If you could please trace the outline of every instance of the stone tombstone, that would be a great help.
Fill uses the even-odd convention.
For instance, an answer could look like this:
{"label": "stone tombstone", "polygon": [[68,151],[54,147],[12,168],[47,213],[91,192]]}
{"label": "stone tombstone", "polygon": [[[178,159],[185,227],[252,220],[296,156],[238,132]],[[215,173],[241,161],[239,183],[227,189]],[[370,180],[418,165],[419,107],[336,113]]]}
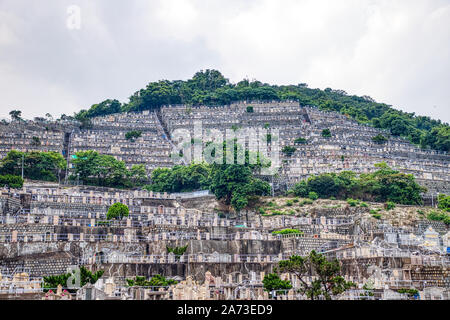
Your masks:
{"label": "stone tombstone", "polygon": [[11,234],[11,242],[17,242],[18,237],[18,233],[17,230],[13,230]]}
{"label": "stone tombstone", "polygon": [[427,247],[439,247],[440,243],[439,238],[439,233],[437,233],[430,225],[424,233],[424,240],[423,245]]}

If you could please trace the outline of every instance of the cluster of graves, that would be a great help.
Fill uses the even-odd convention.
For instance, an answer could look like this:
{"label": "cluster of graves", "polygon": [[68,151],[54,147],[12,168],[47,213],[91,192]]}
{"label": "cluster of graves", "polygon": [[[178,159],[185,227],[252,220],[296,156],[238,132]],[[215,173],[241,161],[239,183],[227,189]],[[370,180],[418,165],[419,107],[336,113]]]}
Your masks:
{"label": "cluster of graves", "polygon": [[[161,108],[161,116],[163,123],[170,133],[180,129],[186,129],[194,136],[195,123],[201,123],[202,135],[204,144],[220,133],[224,138],[230,130],[236,131],[248,129],[265,129],[267,134],[271,135],[271,141],[267,141],[269,151],[271,145],[277,144],[279,152],[286,146],[295,147],[295,152],[288,154],[280,153],[281,159],[276,185],[289,187],[300,180],[314,174],[350,170],[360,173],[367,173],[375,170],[374,164],[384,161],[390,166],[403,172],[412,174],[427,187],[432,194],[448,192],[450,156],[442,152],[423,150],[403,139],[391,135],[388,131],[362,125],[337,112],[325,112],[314,107],[300,106],[297,102],[233,104],[225,107],[199,107],[173,106]],[[387,138],[386,142],[379,144],[371,139],[380,134]],[[330,129],[331,137],[322,137],[322,130]]]}
{"label": "cluster of graves", "polygon": [[[254,145],[247,137],[245,141],[248,147],[255,147],[267,154],[274,164],[276,174],[270,177],[275,189],[285,189],[302,179],[314,174],[352,170],[359,173],[365,173],[375,170],[374,164],[384,161],[390,166],[403,172],[414,174],[420,183],[428,188],[428,193],[425,197],[436,197],[436,193],[450,193],[449,177],[450,156],[442,152],[421,149],[401,138],[392,136],[389,132],[360,124],[344,115],[333,112],[322,111],[315,107],[303,106],[293,101],[265,103],[237,103],[226,106],[215,107],[166,106],[157,111],[146,111],[114,114],[92,118],[88,126],[78,126],[72,121],[14,121],[0,124],[0,158],[13,149],[24,151],[58,151],[68,158],[69,167],[73,167],[71,161],[77,151],[94,150],[100,153],[114,156],[117,160],[123,160],[128,168],[135,164],[145,164],[149,177],[152,170],[159,167],[171,167],[178,163],[172,156],[179,153],[185,145],[176,141],[180,136],[192,143],[191,150],[193,154],[199,139],[204,151],[209,142],[220,136],[227,139],[229,131],[237,135],[255,132],[266,137]],[[388,140],[380,144],[371,139],[380,133]],[[295,152],[286,153],[281,152],[285,146],[295,147]],[[140,132],[138,137],[127,137],[127,133],[133,131]],[[324,137],[321,132],[326,129],[330,130],[331,137]],[[273,153],[278,153],[277,160],[272,157]]]}
{"label": "cluster of graves", "polygon": [[[176,194],[151,192],[144,190],[122,190],[96,187],[27,182],[21,190],[0,189],[0,299],[40,299],[55,300],[78,299],[265,299],[272,298],[290,300],[307,299],[298,293],[299,281],[293,274],[282,274],[281,278],[292,281],[293,289],[268,293],[263,288],[263,277],[272,272],[279,261],[294,255],[306,255],[314,249],[340,261],[345,279],[356,283],[357,287],[336,298],[347,299],[410,299],[400,289],[418,289],[420,299],[449,299],[449,234],[447,225],[441,222],[421,220],[399,227],[374,219],[366,207],[312,208],[305,214],[264,216],[250,210],[242,210],[238,216],[223,216],[212,210],[202,210],[185,205],[189,199],[210,199],[208,192]],[[359,124],[343,115],[287,101],[266,103],[238,103],[220,107],[166,106],[159,110],[115,114],[93,118],[89,125],[80,126],[76,121],[18,120],[0,124],[0,159],[11,150],[60,152],[72,167],[71,160],[77,151],[93,150],[123,160],[128,168],[135,164],[144,164],[149,176],[156,167],[173,167],[177,162],[170,156],[178,153],[179,142],[174,135],[189,137],[188,147],[194,152],[198,145],[196,139],[200,134],[202,148],[219,136],[253,130],[266,138],[256,142],[256,147],[269,152],[280,152],[275,175],[264,176],[276,190],[289,188],[298,181],[314,174],[347,170],[363,173],[375,170],[374,164],[384,161],[391,167],[414,175],[421,184],[427,187],[431,205],[435,203],[437,193],[450,193],[450,157],[446,153],[420,149],[408,142],[379,129]],[[59,286],[45,291],[42,286],[43,277],[62,274],[83,266],[94,272],[102,269],[105,274],[94,284],[87,284],[75,292]],[[127,280],[141,275],[147,279],[157,275],[177,281],[175,285],[152,287],[127,286]],[[108,207],[119,201],[129,207],[129,216],[118,220],[107,220]],[[302,233],[280,235],[272,232],[288,228],[297,229]],[[379,145],[371,139],[380,133],[388,139]],[[280,151],[288,146],[296,149],[288,154]],[[250,139],[245,139],[246,147],[255,147]],[[316,275],[312,274],[305,280],[311,283]],[[324,129],[330,130],[331,136],[322,135]],[[367,283],[374,294],[367,296]],[[180,255],[172,249],[185,249]]]}
{"label": "cluster of graves", "polygon": [[[70,156],[79,151],[94,150],[102,154],[112,155],[117,159],[125,162],[128,168],[135,164],[144,164],[149,172],[154,169],[160,167],[168,167],[172,166],[170,154],[172,148],[154,112],[144,111],[140,113],[122,113],[93,118],[90,129],[74,130],[71,134],[68,148]],[[140,132],[140,137],[132,137],[127,139],[126,134],[133,131]]]}
{"label": "cluster of graves", "polygon": [[[294,274],[281,274],[282,279],[290,280],[293,286],[291,290],[270,293],[264,290],[262,280],[282,260],[288,259],[292,255],[307,255],[312,249],[339,260],[345,279],[358,285],[337,299],[361,299],[365,284],[371,283],[374,291],[373,299],[408,299],[408,295],[398,293],[399,289],[418,289],[421,299],[448,299],[450,234],[446,225],[439,222],[418,221],[407,227],[395,227],[371,218],[367,208],[357,207],[312,208],[307,215],[290,215],[264,216],[249,210],[234,218],[222,217],[216,212],[183,207],[181,197],[173,194],[148,192],[144,190],[121,190],[93,187],[61,187],[56,185],[26,184],[22,190],[1,189],[0,201],[0,299],[40,299],[55,300],[78,299],[260,299],[272,298],[290,300],[306,299],[297,289],[301,284]],[[60,286],[44,290],[41,286],[43,277],[62,274],[83,266],[93,272],[103,270],[105,274],[94,284],[87,284],[73,293]],[[139,276],[149,279],[157,274],[178,282],[172,285],[149,287],[129,286],[126,280]],[[117,202],[125,204],[130,208],[130,215],[120,220],[107,220],[106,213],[110,205]],[[279,235],[272,232],[286,228],[297,229],[303,233]],[[168,249],[186,247],[181,254]],[[316,275],[312,274],[305,280],[311,283]]]}

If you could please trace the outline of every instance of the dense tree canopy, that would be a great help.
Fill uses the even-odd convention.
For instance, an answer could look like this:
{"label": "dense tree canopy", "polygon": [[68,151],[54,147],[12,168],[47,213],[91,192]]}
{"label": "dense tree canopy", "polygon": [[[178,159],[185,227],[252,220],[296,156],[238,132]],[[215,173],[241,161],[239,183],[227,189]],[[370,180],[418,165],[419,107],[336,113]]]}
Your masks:
{"label": "dense tree canopy", "polygon": [[9,175],[11,174],[7,174],[5,175],[0,175],[0,187],[4,187],[5,186],[16,189],[19,189],[23,187],[23,182],[24,182],[21,176]]}
{"label": "dense tree canopy", "polygon": [[209,177],[211,169],[206,163],[194,164],[196,163],[185,166],[177,165],[170,169],[168,168],[158,168],[152,171],[151,179],[153,183],[145,188],[157,192],[187,192],[199,190],[204,190],[209,188],[210,182]]}
{"label": "dense tree canopy", "polygon": [[[222,162],[209,164],[203,163],[186,166],[177,165],[172,168],[163,168],[155,169],[152,173],[152,184],[145,187],[146,189],[158,192],[182,192],[208,189],[215,194],[216,198],[222,200],[226,205],[230,205],[237,211],[247,206],[250,199],[257,196],[268,195],[272,189],[269,184],[253,176],[262,167],[270,166],[270,161],[259,154],[255,154],[248,150],[244,150],[242,146],[236,143],[236,138],[233,145],[233,151],[227,149],[227,142],[219,144],[210,145],[212,157],[215,157],[215,151],[223,148],[222,152],[223,156]],[[241,153],[244,159],[243,164],[239,164],[238,158]],[[255,163],[251,163],[250,159],[255,159]]]}
{"label": "dense tree canopy", "polygon": [[11,150],[5,157],[0,160],[0,174],[7,174],[19,176],[21,175],[22,167],[22,156],[23,158],[24,178],[35,180],[54,181],[58,181],[58,176],[66,167],[66,162],[64,158],[61,154],[52,151],[46,152],[39,152],[35,151],[29,152],[22,152],[15,150]]}
{"label": "dense tree canopy", "polygon": [[[316,300],[321,297],[324,297],[327,301],[356,285],[354,283],[345,281],[344,277],[340,275],[341,271],[340,262],[336,259],[329,261],[324,255],[316,253],[313,249],[309,255],[305,257],[294,255],[287,260],[279,261],[277,269],[281,272],[288,272],[294,274],[300,281],[300,287],[299,291],[307,296],[310,300]],[[311,282],[307,282],[307,278],[312,275],[316,276]]]}
{"label": "dense tree canopy", "polygon": [[342,199],[353,198],[366,200],[383,202],[390,201],[401,204],[409,205],[422,204],[421,194],[427,190],[417,184],[413,175],[399,172],[390,168],[384,163],[376,164],[378,170],[372,173],[358,175],[351,171],[344,171],[338,174],[334,173],[328,173],[312,176],[306,180],[299,182],[293,187],[292,191],[295,195],[306,197],[313,191],[323,198],[328,198],[333,197]]}
{"label": "dense tree canopy", "polygon": [[72,158],[73,169],[72,172],[71,179],[80,179],[84,184],[111,187],[127,188],[132,187],[141,186],[148,180],[146,171],[144,165],[133,165],[130,170],[127,169],[124,162],[120,161],[109,155],[104,155],[92,150],[86,151],[78,151]]}
{"label": "dense tree canopy", "polygon": [[77,115],[78,119],[86,122],[86,118],[118,112],[153,110],[165,105],[183,104],[190,105],[225,105],[240,101],[271,101],[294,100],[303,105],[314,106],[326,111],[335,111],[341,113],[362,123],[389,130],[394,135],[402,136],[423,147],[446,151],[450,151],[450,127],[439,120],[434,120],[429,117],[419,116],[394,109],[390,105],[375,102],[372,98],[365,96],[348,95],[345,91],[326,88],[325,90],[308,88],[307,84],[289,85],[272,85],[255,80],[251,81],[245,79],[235,84],[229,82],[218,70],[207,70],[197,72],[192,79],[171,81],[165,80],[149,83],[147,87],[136,92],[131,96],[128,103],[121,104],[116,100],[106,100],[98,104],[93,105],[89,110],[82,110]]}
{"label": "dense tree canopy", "polygon": [[109,207],[108,211],[107,212],[107,219],[109,220],[113,219],[117,219],[121,220],[123,217],[127,217],[129,214],[129,209],[126,205],[119,202],[118,202]]}

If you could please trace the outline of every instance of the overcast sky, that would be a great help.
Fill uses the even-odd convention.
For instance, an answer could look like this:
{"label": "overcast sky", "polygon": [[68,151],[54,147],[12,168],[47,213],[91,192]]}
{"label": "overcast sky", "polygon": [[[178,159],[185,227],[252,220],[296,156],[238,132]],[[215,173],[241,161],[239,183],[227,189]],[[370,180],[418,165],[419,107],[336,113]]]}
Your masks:
{"label": "overcast sky", "polygon": [[[188,79],[199,69],[216,68],[234,83],[246,77],[274,84],[291,84],[306,83],[312,88],[326,88],[341,89],[351,94],[366,95],[400,109],[450,122],[450,0],[354,0],[307,1],[299,0],[202,0],[163,0],[159,1],[141,0],[38,0],[0,0],[0,117],[8,117],[9,110],[20,109],[26,119],[43,115],[48,112],[55,116],[64,113],[68,115],[108,98],[115,98],[125,103],[130,95],[150,82],[162,79]],[[72,4],[80,8],[80,29],[76,28],[78,19],[75,11],[67,11]]]}

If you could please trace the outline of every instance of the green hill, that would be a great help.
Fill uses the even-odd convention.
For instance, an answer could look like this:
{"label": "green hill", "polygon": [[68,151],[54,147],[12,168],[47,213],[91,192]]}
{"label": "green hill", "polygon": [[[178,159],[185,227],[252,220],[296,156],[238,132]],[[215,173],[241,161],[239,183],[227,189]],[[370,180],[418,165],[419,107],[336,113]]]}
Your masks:
{"label": "green hill", "polygon": [[191,79],[185,81],[181,80],[170,81],[164,80],[149,83],[146,88],[140,89],[131,96],[128,103],[121,103],[117,100],[109,99],[97,104],[92,105],[88,110],[82,110],[74,117],[83,122],[92,117],[122,112],[149,110],[157,109],[165,105],[173,105],[178,104],[219,106],[241,101],[271,101],[294,100],[303,105],[315,106],[322,110],[335,111],[346,115],[361,123],[376,127],[390,130],[391,134],[404,137],[413,143],[424,148],[429,148],[448,152],[450,148],[450,126],[446,123],[423,116],[417,116],[413,113],[407,113],[393,108],[389,105],[377,102],[368,96],[362,96],[348,95],[345,91],[328,88],[324,90],[308,88],[307,84],[289,85],[278,86],[245,79],[235,84],[231,83],[217,70],[198,71]]}

